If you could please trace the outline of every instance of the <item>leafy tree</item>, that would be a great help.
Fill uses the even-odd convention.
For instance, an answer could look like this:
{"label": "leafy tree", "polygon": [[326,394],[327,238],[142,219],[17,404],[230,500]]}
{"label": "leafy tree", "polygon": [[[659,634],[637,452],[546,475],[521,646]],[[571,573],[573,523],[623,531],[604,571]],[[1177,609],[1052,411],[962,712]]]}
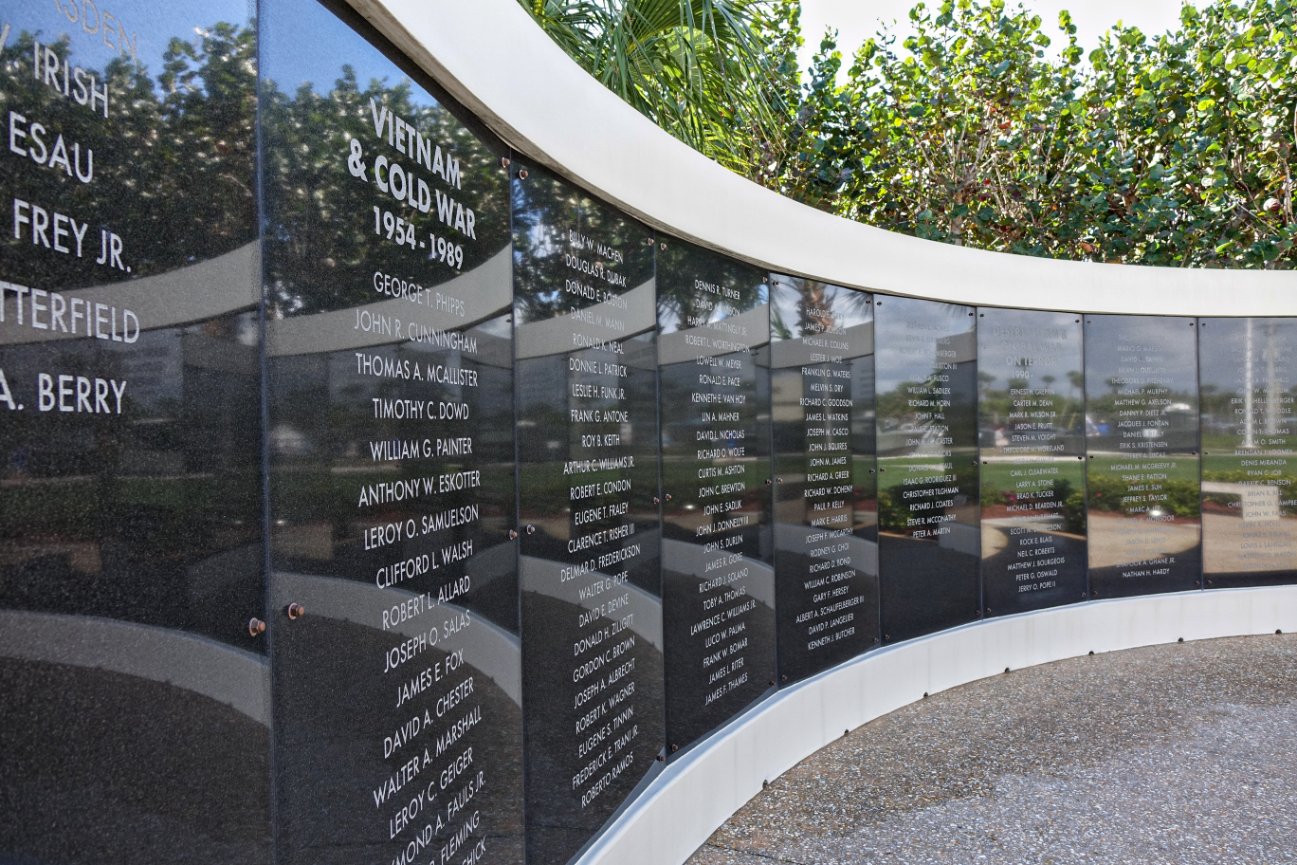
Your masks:
{"label": "leafy tree", "polygon": [[921,2],[909,13],[914,33],[900,44],[888,29],[862,46],[840,86],[828,86],[841,61],[831,34],[821,45],[787,136],[787,156],[771,186],[842,215],[928,238],[1004,251],[1068,258],[1170,265],[1290,268],[1297,229],[1293,214],[1292,164],[1297,128],[1292,90],[1284,87],[1297,69],[1297,6],[1287,0],[1260,0],[1183,9],[1180,30],[1151,39],[1134,27],[1115,26],[1085,58],[1068,12],[1057,23],[1066,44],[1056,61],[1045,56],[1051,41],[1038,16],[998,0],[946,0],[934,12]]}
{"label": "leafy tree", "polygon": [[[763,163],[762,143],[779,139],[780,121],[774,97],[790,70],[781,66],[788,54],[767,55],[769,35],[779,29],[777,22],[767,21],[769,1],[759,0],[519,0],[548,34],[602,83],[669,132],[725,166],[744,173],[760,173]],[[787,39],[791,33],[785,25],[781,34]]]}
{"label": "leafy tree", "polygon": [[1068,12],[1060,13],[1056,28],[1006,0],[944,0],[934,5],[918,2],[909,14],[912,34],[902,39],[886,27],[846,62],[827,33],[803,75],[796,56],[801,40],[798,0],[523,0],[542,27],[603,82],[680,139],[754,180],[817,207],[888,229],[980,248],[1062,258],[1185,266],[1292,267],[1297,230],[1293,200],[1297,100],[1289,84],[1297,70],[1297,4],[1290,0],[1222,0],[1200,8],[1185,6],[1178,30],[1154,37],[1118,24],[1086,56]]}

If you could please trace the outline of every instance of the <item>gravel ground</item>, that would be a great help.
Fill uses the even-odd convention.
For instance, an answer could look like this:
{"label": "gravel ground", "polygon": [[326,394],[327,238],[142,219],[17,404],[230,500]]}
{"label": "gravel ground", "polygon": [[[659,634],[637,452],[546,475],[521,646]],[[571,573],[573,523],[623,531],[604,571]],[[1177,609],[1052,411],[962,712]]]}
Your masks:
{"label": "gravel ground", "polygon": [[777,779],[721,827],[687,865],[886,863],[890,865],[1145,865],[1273,865],[1297,862],[1297,635],[1207,640],[1080,658],[1000,675],[932,696],[859,728]]}

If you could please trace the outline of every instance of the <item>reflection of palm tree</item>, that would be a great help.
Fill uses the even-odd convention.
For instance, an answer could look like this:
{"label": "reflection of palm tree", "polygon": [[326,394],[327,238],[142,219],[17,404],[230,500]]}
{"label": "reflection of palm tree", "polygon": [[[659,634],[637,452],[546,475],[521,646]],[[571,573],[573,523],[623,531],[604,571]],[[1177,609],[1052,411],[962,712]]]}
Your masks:
{"label": "reflection of palm tree", "polygon": [[742,173],[750,173],[753,155],[732,144],[745,138],[733,135],[736,123],[753,130],[757,141],[777,141],[781,122],[767,102],[772,89],[763,85],[776,73],[771,67],[781,61],[775,53],[768,52],[756,23],[760,4],[745,0],[524,0],[523,4],[545,31],[601,83],[663,128],[705,154]]}
{"label": "reflection of palm tree", "polygon": [[789,277],[774,277],[798,292],[798,328],[801,336],[813,336],[825,332],[838,332],[851,323],[867,318],[870,312],[869,295],[865,292],[808,279]]}
{"label": "reflection of palm tree", "polygon": [[1067,374],[1070,389],[1069,392],[1069,398],[1076,398],[1072,394],[1082,392],[1084,385],[1084,372],[1077,370],[1071,370]]}
{"label": "reflection of palm tree", "polygon": [[[748,311],[766,302],[768,297],[767,274],[747,264],[681,241],[672,240],[656,256],[659,321],[677,320],[682,330],[688,328],[688,322],[702,314],[704,302],[714,302],[715,308],[728,308],[730,314]],[[735,291],[738,298],[719,299],[715,296],[698,290],[693,283],[697,277]]]}
{"label": "reflection of palm tree", "polygon": [[[518,289],[515,295],[521,323],[549,318],[591,305],[590,299],[564,290],[565,280],[575,275],[563,258],[569,253],[628,279],[627,289],[632,289],[652,276],[651,236],[647,228],[542,169],[530,167],[527,180],[515,180],[511,189],[515,272]],[[573,242],[570,229],[597,245],[587,249]],[[601,255],[599,246],[622,253],[622,261]],[[601,289],[610,288],[594,277],[586,280]]]}
{"label": "reflection of palm tree", "polygon": [[798,308],[799,318],[798,325],[802,336],[813,335],[823,332],[832,332],[835,328],[832,310],[833,297],[825,283],[812,280],[800,280],[800,298]]}

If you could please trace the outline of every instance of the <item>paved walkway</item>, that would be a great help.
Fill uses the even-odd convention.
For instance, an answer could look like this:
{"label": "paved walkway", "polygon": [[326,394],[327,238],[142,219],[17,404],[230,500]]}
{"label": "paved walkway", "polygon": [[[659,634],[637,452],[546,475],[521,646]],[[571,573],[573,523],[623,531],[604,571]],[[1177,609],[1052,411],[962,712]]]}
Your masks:
{"label": "paved walkway", "polygon": [[751,865],[857,863],[972,865],[1273,865],[1297,862],[1297,636],[1286,635],[1201,641],[1074,659],[993,677],[933,696],[865,725],[777,779],[714,834],[688,865]]}

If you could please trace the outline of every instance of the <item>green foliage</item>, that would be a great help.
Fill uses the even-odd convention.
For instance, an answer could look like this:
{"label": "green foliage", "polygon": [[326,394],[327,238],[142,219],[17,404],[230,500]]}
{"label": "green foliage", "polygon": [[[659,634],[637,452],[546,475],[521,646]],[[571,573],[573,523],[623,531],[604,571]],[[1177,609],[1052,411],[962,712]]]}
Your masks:
{"label": "green foliage", "polygon": [[797,0],[521,0],[549,33],[599,79],[676,136],[733,169],[801,201],[879,227],[986,249],[1070,259],[1183,266],[1286,268],[1294,263],[1294,155],[1297,150],[1297,4],[1291,0],[1220,1],[1198,8],[1185,6],[1178,31],[1154,37],[1117,24],[1087,56],[1076,40],[1076,27],[1065,10],[1054,24],[1003,0],[955,0],[915,5],[909,16],[913,33],[902,42],[887,28],[861,46],[844,73],[835,33],[826,34],[803,76],[795,57],[801,41]]}
{"label": "green foliage", "polygon": [[1084,534],[1087,526],[1087,509],[1084,494],[1080,491],[1074,491],[1067,496],[1063,504],[1062,514],[1064,518],[1064,531],[1076,534]]}
{"label": "green foliage", "polygon": [[796,2],[760,0],[520,0],[547,34],[603,84],[669,132],[706,155],[739,172],[761,177],[770,161],[769,142],[781,140],[782,117],[798,100],[796,52],[799,43]]}
{"label": "green foliage", "polygon": [[[1063,531],[1076,534],[1083,534],[1086,526],[1086,511],[1084,494],[1074,486],[1070,480],[1063,478],[1050,480],[1048,495],[1039,495],[1043,491],[1036,490],[1039,500],[1050,500],[1061,503],[1058,512],[1063,518]],[[1013,504],[1017,501],[1014,491],[989,482],[984,475],[980,496],[980,504],[984,509]]]}
{"label": "green foliage", "polygon": [[901,503],[901,497],[904,487],[897,485],[879,491],[877,499],[878,505],[878,526],[881,531],[903,534],[910,511]]}
{"label": "green foliage", "polygon": [[[775,185],[783,191],[855,219],[928,238],[1008,252],[1113,262],[1266,268],[1292,267],[1297,221],[1294,217],[1292,167],[1297,129],[1291,80],[1297,71],[1297,6],[1287,0],[1186,7],[1179,31],[1151,39],[1136,28],[1115,26],[1084,59],[1068,12],[1057,23],[1066,46],[1057,60],[1046,56],[1051,41],[1039,16],[996,0],[946,0],[935,11],[920,2],[909,14],[914,32],[900,47],[888,31],[862,45],[840,88],[805,86],[799,115],[817,119],[788,133],[798,152],[785,163]],[[811,68],[828,68],[837,60],[832,39],[826,39]]]}

